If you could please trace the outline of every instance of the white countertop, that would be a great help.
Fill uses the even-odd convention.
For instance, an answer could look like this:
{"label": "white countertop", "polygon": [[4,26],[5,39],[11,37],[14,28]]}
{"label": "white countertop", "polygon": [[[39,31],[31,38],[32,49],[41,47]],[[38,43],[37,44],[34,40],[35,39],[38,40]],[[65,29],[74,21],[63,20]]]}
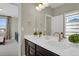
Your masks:
{"label": "white countertop", "polygon": [[24,38],[42,47],[48,50],[57,54],[61,56],[79,56],[79,46],[74,45],[70,43],[67,39],[63,39],[60,43],[58,40],[58,37],[50,36],[44,36],[40,37],[32,35],[25,35]]}

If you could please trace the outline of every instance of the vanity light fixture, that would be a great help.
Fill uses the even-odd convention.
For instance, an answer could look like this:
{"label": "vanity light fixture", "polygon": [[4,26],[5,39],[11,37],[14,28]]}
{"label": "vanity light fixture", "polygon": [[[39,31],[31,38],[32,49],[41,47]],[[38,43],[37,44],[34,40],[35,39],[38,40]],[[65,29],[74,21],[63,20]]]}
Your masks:
{"label": "vanity light fixture", "polygon": [[0,9],[1,12],[3,9]]}
{"label": "vanity light fixture", "polygon": [[37,6],[41,9],[44,9],[46,7],[42,4],[40,4]]}
{"label": "vanity light fixture", "polygon": [[46,3],[40,3],[36,6],[36,10],[40,11],[46,8],[47,6],[48,8],[48,4]]}

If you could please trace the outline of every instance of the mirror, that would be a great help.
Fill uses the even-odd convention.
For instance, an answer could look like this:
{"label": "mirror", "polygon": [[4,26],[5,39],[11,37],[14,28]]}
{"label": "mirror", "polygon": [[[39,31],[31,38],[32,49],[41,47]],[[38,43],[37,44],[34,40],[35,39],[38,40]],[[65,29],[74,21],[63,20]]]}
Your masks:
{"label": "mirror", "polygon": [[52,16],[48,15],[45,15],[45,27],[46,35],[51,35],[51,32],[52,30],[51,31],[52,27],[51,29],[52,23]]}

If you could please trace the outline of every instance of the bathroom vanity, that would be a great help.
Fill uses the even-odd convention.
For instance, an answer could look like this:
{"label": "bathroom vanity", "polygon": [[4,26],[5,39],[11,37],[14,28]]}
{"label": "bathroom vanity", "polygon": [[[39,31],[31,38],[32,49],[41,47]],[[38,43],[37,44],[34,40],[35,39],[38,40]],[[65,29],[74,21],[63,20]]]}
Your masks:
{"label": "bathroom vanity", "polygon": [[58,37],[48,36],[44,36],[40,37],[32,35],[25,35],[24,39],[25,37],[25,55],[28,56],[79,56],[79,47],[73,46],[67,39],[63,39],[60,43],[58,40]]}
{"label": "bathroom vanity", "polygon": [[26,39],[25,40],[25,55],[30,56],[59,56],[59,55],[48,50],[32,42]]}

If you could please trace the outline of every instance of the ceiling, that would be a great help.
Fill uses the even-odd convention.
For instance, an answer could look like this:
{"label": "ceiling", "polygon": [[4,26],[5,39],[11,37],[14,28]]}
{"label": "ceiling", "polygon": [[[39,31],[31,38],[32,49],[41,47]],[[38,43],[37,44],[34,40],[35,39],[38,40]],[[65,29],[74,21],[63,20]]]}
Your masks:
{"label": "ceiling", "polygon": [[19,6],[20,3],[8,3],[14,5],[15,6]]}
{"label": "ceiling", "polygon": [[52,8],[56,8],[63,5],[65,3],[49,3],[48,5]]}
{"label": "ceiling", "polygon": [[[63,5],[65,3],[47,3],[50,7],[55,8]],[[9,3],[16,6],[17,6],[20,4],[18,3]],[[36,5],[38,4],[37,2]]]}
{"label": "ceiling", "polygon": [[14,5],[6,3],[0,3],[0,9],[2,9],[2,11],[0,11],[0,15],[12,16],[13,17],[18,17],[18,7]]}
{"label": "ceiling", "polygon": [[[20,4],[16,3],[8,3],[10,4],[6,3],[0,3],[0,9],[4,9],[1,11],[0,10],[0,15],[12,16],[13,17],[18,17],[18,5]],[[60,6],[64,4],[65,3],[48,3],[48,6],[52,7],[50,8],[55,8]]]}
{"label": "ceiling", "polygon": [[[48,5],[48,7],[54,8],[64,5],[64,3],[44,3]],[[36,6],[41,3],[35,3]]]}

